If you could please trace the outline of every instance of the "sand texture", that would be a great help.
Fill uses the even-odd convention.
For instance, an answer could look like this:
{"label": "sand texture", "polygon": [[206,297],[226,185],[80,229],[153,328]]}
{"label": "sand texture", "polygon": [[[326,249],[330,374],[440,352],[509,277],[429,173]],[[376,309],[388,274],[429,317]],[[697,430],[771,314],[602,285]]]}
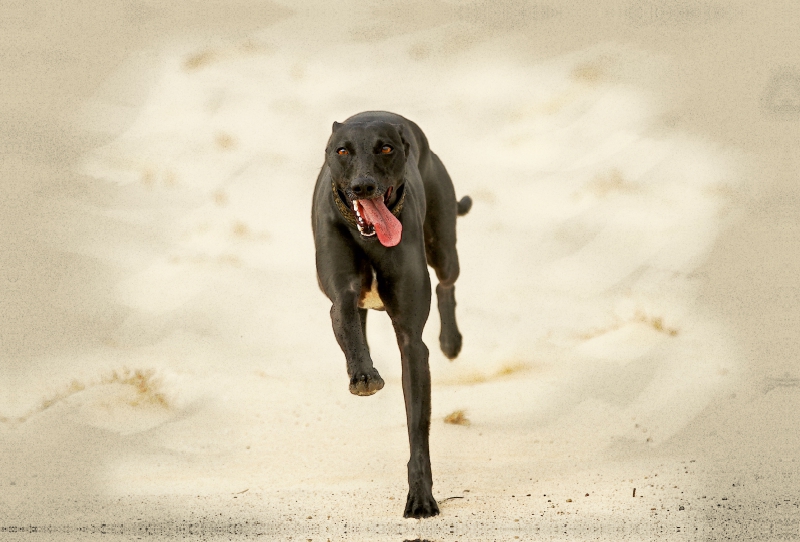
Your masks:
{"label": "sand texture", "polygon": [[[792,540],[800,538],[800,372],[797,368],[800,168],[800,11],[788,3],[765,8],[751,4],[587,3],[583,6],[517,2],[305,3],[237,1],[232,3],[65,2],[40,10],[19,2],[2,8],[2,134],[3,221],[0,395],[0,540],[256,539],[295,540]],[[461,274],[456,287],[463,353],[451,363],[438,348],[439,320],[434,306],[425,331],[433,379],[431,457],[439,518],[404,520],[408,447],[397,342],[385,312],[369,312],[370,353],[387,386],[371,398],[350,395],[344,360],[330,327],[330,303],[317,287],[310,222],[311,195],[332,123],[364,110],[396,111],[419,124],[453,179],[458,197],[471,195],[474,208],[457,222]]]}

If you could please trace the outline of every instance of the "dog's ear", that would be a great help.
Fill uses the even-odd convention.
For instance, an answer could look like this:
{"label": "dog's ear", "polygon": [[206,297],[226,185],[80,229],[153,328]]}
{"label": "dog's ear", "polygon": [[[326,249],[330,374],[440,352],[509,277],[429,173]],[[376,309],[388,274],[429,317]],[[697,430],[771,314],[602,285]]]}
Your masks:
{"label": "dog's ear", "polygon": [[399,124],[394,125],[397,130],[404,148],[404,152],[407,157],[409,153],[409,144],[404,135],[403,126]]}
{"label": "dog's ear", "polygon": [[334,133],[344,124],[334,121],[332,127],[332,133]]}

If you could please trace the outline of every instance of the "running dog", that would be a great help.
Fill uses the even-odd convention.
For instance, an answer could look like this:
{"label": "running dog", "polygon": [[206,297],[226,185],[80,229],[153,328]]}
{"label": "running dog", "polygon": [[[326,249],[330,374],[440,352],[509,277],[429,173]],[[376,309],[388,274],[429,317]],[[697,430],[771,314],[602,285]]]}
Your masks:
{"label": "running dog", "polygon": [[385,310],[391,319],[401,353],[403,386],[410,448],[408,467],[409,492],[403,516],[423,519],[440,513],[433,495],[429,448],[431,385],[427,348],[421,336],[430,311],[431,285],[426,263],[434,269],[439,282],[436,288],[441,323],[440,346],[447,358],[455,359],[462,348],[462,336],[456,324],[454,286],[460,270],[456,248],[456,217],[467,213],[473,203],[467,195],[457,202],[452,182],[439,157],[430,150],[427,139],[416,124],[396,114],[385,112],[362,112],[341,123],[335,122],[325,150],[325,161],[319,173],[313,197],[312,221],[319,286],[332,303],[330,314],[335,336],[345,356],[351,394],[369,396],[383,388],[384,382],[372,362],[366,338],[367,309]]}

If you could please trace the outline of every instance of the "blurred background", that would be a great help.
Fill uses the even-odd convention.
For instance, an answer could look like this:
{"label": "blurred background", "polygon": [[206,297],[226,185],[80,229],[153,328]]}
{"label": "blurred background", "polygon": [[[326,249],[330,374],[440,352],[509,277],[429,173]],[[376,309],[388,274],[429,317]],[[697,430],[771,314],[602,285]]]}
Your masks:
{"label": "blurred background", "polygon": [[[452,364],[438,350],[438,315],[433,311],[426,332],[434,381],[432,447],[436,484],[465,477],[490,493],[547,471],[576,477],[587,464],[605,469],[661,458],[705,460],[697,494],[745,483],[742,498],[760,502],[796,495],[797,425],[797,225],[800,82],[796,8],[745,3],[604,2],[581,5],[447,1],[398,4],[239,2],[157,2],[3,2],[2,116],[2,366],[0,370],[1,502],[14,517],[25,518],[48,495],[167,495],[371,486],[377,470],[401,500],[407,449],[398,349],[386,314],[372,311],[368,328],[373,358],[388,386],[368,402],[349,396],[343,356],[329,327],[329,303],[316,286],[309,202],[331,124],[362,110],[391,110],[419,123],[452,176],[458,196],[470,194],[476,205],[458,224],[461,277],[457,283],[458,317],[466,346]],[[460,411],[469,426],[445,425],[444,418]]]}

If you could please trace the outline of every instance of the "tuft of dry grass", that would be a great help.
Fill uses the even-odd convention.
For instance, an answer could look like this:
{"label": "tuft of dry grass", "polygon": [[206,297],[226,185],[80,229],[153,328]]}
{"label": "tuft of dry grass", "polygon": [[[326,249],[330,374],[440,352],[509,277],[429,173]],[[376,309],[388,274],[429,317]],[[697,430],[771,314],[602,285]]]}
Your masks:
{"label": "tuft of dry grass", "polygon": [[55,404],[79,392],[84,390],[86,386],[82,383],[74,379],[67,388],[61,392],[49,398],[44,399],[37,410],[39,412],[46,410]]}
{"label": "tuft of dry grass", "polygon": [[160,390],[160,382],[154,377],[155,373],[153,370],[142,370],[138,369],[134,371],[124,368],[120,372],[114,371],[108,376],[102,378],[100,384],[110,384],[117,383],[132,386],[136,391],[136,398],[127,403],[131,406],[138,406],[142,404],[152,404],[168,408],[169,404],[164,394]]}
{"label": "tuft of dry grass", "polygon": [[666,334],[672,337],[677,336],[679,332],[678,328],[667,327],[664,323],[663,318],[659,317],[652,317],[638,310],[630,321],[619,321],[607,327],[598,329],[593,329],[585,333],[578,335],[578,338],[582,340],[589,340],[617,330],[630,323],[641,323],[653,328],[655,331]]}
{"label": "tuft of dry grass", "polygon": [[532,366],[530,364],[520,361],[508,361],[502,365],[494,372],[490,374],[485,374],[477,371],[464,375],[459,375],[453,383],[460,384],[478,384],[510,376],[514,374],[531,370]]}
{"label": "tuft of dry grass", "polygon": [[518,361],[514,361],[512,362],[508,362],[501,366],[501,368],[496,371],[495,376],[498,377],[506,376],[520,372],[525,371],[529,369],[528,365],[522,362]]}
{"label": "tuft of dry grass", "polygon": [[467,418],[464,410],[457,410],[444,417],[444,422],[450,424],[466,426],[470,426],[470,422]]}
{"label": "tuft of dry grass", "polygon": [[146,370],[138,369],[132,371],[124,367],[119,371],[114,370],[111,374],[102,376],[99,381],[94,381],[87,384],[75,379],[65,388],[42,400],[40,404],[22,416],[7,421],[18,423],[23,423],[33,416],[44,411],[78,393],[94,386],[116,384],[132,386],[136,392],[135,398],[127,402],[131,406],[154,405],[166,408],[170,407],[168,400],[160,388],[162,383],[155,377],[155,371],[151,369]]}
{"label": "tuft of dry grass", "polygon": [[579,340],[589,340],[610,332],[615,331],[623,327],[627,322],[619,322],[610,326],[603,328],[598,329],[594,328],[587,332],[578,335]]}
{"label": "tuft of dry grass", "polygon": [[635,321],[651,326],[655,330],[673,337],[678,335],[679,331],[678,329],[665,326],[661,317],[652,317],[640,312],[636,313]]}

